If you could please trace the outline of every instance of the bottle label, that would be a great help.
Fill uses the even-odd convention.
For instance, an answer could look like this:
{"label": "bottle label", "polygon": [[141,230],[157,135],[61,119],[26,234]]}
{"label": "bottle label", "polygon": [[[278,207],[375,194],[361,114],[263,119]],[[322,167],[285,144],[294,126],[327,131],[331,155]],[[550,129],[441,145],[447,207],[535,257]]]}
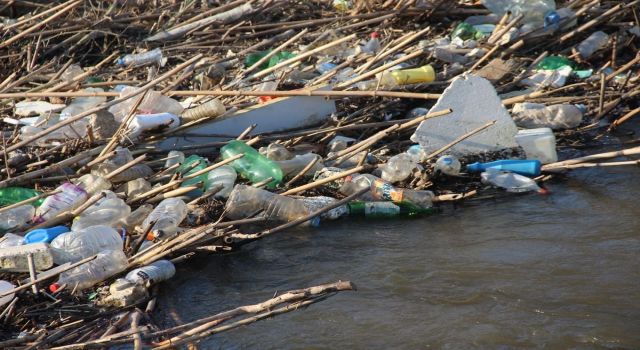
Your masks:
{"label": "bottle label", "polygon": [[401,202],[403,199],[403,191],[397,189],[392,185],[381,180],[375,180],[373,186],[374,187],[373,194],[376,199],[385,200],[389,200],[395,202]]}
{"label": "bottle label", "polygon": [[365,215],[373,215],[394,216],[400,214],[400,207],[396,205],[391,202],[364,202]]}

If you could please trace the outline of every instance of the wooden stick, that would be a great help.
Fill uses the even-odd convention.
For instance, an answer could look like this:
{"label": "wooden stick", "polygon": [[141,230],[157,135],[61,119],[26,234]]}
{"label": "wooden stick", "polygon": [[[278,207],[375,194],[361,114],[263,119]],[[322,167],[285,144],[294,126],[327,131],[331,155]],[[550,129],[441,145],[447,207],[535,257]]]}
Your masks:
{"label": "wooden stick", "polygon": [[610,162],[606,163],[582,163],[569,165],[559,166],[545,170],[551,172],[552,172],[578,168],[599,167],[625,166],[628,165],[640,165],[640,160],[635,160],[631,161]]}
{"label": "wooden stick", "polygon": [[588,162],[595,160],[605,159],[631,155],[640,154],[640,146],[618,151],[607,152],[586,156],[563,161],[544,165],[542,167],[543,171],[551,170],[555,168],[570,165]]}
{"label": "wooden stick", "polygon": [[30,282],[32,282],[32,292],[36,295],[38,295],[38,293],[36,273],[35,265],[32,253],[28,253],[27,256],[27,260],[30,278]]}
{"label": "wooden stick", "polygon": [[640,114],[640,107],[637,108],[632,110],[627,113],[623,116],[617,119],[610,125],[609,130],[610,131],[616,128],[621,124],[627,121],[637,115]]}

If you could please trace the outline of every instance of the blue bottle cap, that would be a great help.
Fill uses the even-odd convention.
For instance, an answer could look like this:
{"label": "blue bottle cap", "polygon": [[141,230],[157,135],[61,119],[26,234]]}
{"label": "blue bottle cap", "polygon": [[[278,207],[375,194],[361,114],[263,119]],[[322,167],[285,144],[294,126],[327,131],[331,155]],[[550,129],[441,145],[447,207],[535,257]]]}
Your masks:
{"label": "blue bottle cap", "polygon": [[49,243],[58,236],[64,233],[69,232],[69,228],[65,226],[56,226],[54,227],[34,230],[27,233],[24,238],[24,243],[27,244],[44,242]]}

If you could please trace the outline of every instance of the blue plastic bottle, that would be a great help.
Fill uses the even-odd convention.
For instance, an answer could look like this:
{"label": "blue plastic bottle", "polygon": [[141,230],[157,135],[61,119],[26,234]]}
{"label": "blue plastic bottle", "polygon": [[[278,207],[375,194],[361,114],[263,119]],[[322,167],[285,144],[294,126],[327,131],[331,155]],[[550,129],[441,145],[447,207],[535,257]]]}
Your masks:
{"label": "blue plastic bottle", "polygon": [[483,163],[478,162],[467,165],[466,169],[469,172],[480,172],[484,171],[488,168],[494,168],[505,171],[508,171],[522,175],[531,177],[540,175],[541,171],[541,162],[538,160],[500,160],[496,161]]}
{"label": "blue plastic bottle", "polygon": [[49,228],[38,229],[31,231],[26,234],[24,238],[24,243],[27,244],[43,242],[49,243],[58,236],[64,233],[69,232],[69,228],[65,226],[57,226]]}

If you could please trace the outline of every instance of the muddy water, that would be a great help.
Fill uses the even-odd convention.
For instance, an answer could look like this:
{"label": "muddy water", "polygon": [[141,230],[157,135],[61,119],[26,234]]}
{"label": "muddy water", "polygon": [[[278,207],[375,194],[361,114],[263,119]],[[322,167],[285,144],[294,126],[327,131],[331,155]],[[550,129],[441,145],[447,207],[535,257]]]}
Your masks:
{"label": "muddy water", "polygon": [[324,225],[320,229],[289,231],[258,242],[235,254],[198,260],[179,269],[179,275],[164,286],[160,306],[165,324],[189,321],[237,306],[257,302],[271,297],[273,293],[342,279],[354,281],[360,289],[356,292],[343,293],[308,308],[221,334],[202,343],[201,348],[324,349],[396,349],[541,348],[560,349],[640,348],[640,206],[640,170],[637,166],[617,169],[578,170],[562,181],[549,184],[552,195],[514,196],[472,204],[428,218],[406,221],[366,221],[344,220]]}

